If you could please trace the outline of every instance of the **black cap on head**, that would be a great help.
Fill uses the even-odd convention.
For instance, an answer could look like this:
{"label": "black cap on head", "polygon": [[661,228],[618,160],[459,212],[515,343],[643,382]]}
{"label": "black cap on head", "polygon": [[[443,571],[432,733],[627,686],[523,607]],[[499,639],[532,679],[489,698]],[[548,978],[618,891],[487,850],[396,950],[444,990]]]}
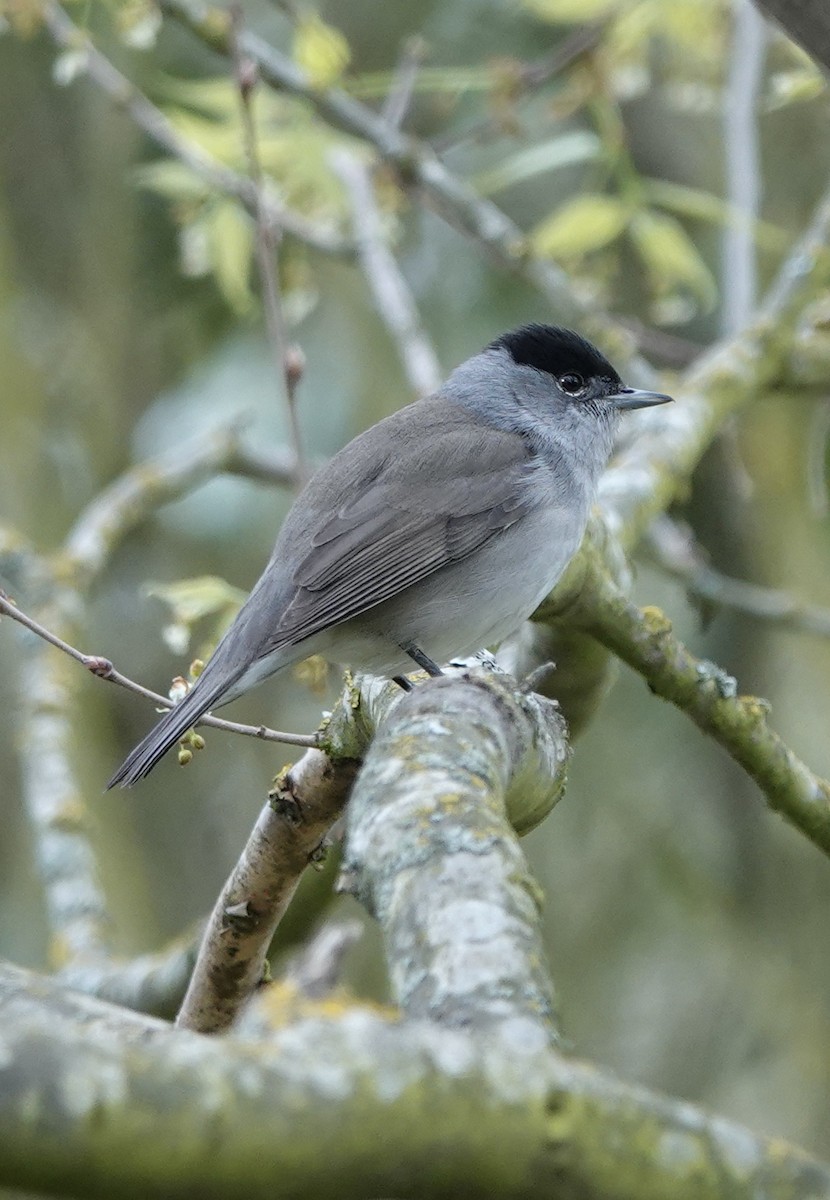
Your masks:
{"label": "black cap on head", "polygon": [[517,364],[525,364],[556,377],[568,372],[576,371],[586,379],[600,377],[619,385],[619,375],[605,357],[590,342],[571,330],[543,324],[529,324],[502,335],[490,344],[487,349],[506,349]]}

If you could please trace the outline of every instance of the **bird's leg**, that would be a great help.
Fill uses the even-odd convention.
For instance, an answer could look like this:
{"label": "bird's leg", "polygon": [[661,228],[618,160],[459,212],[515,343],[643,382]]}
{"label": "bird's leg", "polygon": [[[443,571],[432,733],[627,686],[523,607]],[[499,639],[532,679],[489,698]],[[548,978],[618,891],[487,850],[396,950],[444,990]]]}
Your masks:
{"label": "bird's leg", "polygon": [[443,673],[439,666],[422,651],[418,646],[413,643],[401,644],[401,649],[422,669],[429,675],[433,677],[441,676]]}
{"label": "bird's leg", "polygon": [[411,692],[413,689],[413,685],[407,677],[403,675],[397,675],[393,677],[393,682],[397,684],[400,688],[406,692]]}

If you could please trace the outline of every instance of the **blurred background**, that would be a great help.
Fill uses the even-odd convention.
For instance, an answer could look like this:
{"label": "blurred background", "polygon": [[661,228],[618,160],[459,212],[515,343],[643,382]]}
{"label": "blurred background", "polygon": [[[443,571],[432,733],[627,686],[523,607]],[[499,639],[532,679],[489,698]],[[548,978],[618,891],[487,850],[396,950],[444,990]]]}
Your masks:
{"label": "blurred background", "polygon": [[[309,68],[375,106],[388,94],[403,56],[420,61],[405,127],[438,147],[449,168],[498,203],[587,298],[635,328],[670,389],[687,361],[747,315],[823,191],[830,167],[827,91],[816,68],[753,12],[714,1],[425,0],[416,5],[351,0],[300,13],[290,5],[246,4],[245,21]],[[626,670],[577,744],[566,799],[524,845],[546,895],[545,924],[565,1033],[574,1051],[635,1079],[830,1155],[830,964],[826,951],[830,863],[765,808],[758,791],[720,750]],[[244,415],[253,445],[283,447],[288,435],[263,326],[248,217],[160,152],[87,78],[77,53],[58,51],[32,8],[16,4],[0,38],[0,525],[53,552],[84,508],[126,466]],[[102,795],[103,783],[155,717],[143,700],[87,677],[79,684],[75,754],[119,951],[127,956],[161,946],[207,912],[289,750],[217,733],[186,771],[170,755],[138,789]],[[825,457],[830,399],[821,387],[756,396],[701,463],[682,514],[719,570],[830,605],[830,556]],[[215,614],[194,627],[188,648],[164,635],[177,617],[152,588],[213,575],[244,591],[259,575],[291,496],[279,489],[223,477],[160,510],[117,550],[83,617],[82,649],[111,657],[122,671],[163,692],[215,630]],[[309,456],[326,457],[366,426],[414,397],[358,267],[285,238],[280,277],[292,335],[308,360],[297,398],[303,442]],[[492,265],[480,248],[410,199],[384,169],[376,181],[386,229],[445,371],[511,325],[561,317],[526,284]],[[774,726],[815,771],[830,776],[830,642],[720,610],[702,617],[679,584],[644,557],[636,559],[636,599],[665,607],[683,639],[772,703]],[[228,67],[180,26],[133,2],[70,9],[107,55],[173,119],[179,132],[240,171],[246,169]],[[49,939],[19,779],[21,637],[8,621],[0,629],[0,954],[25,965],[44,966]],[[350,140],[324,127],[303,104],[257,90],[261,158],[291,208],[348,236],[350,202],[326,162],[329,150]],[[277,680],[235,704],[228,717],[300,731],[312,730],[338,689],[333,671],[323,692]],[[331,900],[334,863],[306,880],[274,949],[279,956],[331,911],[359,911],[351,899]],[[377,938],[371,926],[348,962],[348,981],[360,994],[386,994]],[[739,71],[749,83],[749,140],[735,108]]]}

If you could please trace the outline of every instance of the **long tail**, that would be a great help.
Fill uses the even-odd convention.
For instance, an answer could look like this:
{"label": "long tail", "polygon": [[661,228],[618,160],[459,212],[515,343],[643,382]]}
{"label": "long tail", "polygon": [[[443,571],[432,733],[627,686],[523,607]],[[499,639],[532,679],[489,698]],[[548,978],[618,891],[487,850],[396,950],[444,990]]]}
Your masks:
{"label": "long tail", "polygon": [[108,790],[117,785],[129,787],[147,775],[161,758],[215,703],[230,687],[235,680],[221,677],[215,680],[203,676],[177,705],[164,715],[158,723],[131,752],[106,785]]}

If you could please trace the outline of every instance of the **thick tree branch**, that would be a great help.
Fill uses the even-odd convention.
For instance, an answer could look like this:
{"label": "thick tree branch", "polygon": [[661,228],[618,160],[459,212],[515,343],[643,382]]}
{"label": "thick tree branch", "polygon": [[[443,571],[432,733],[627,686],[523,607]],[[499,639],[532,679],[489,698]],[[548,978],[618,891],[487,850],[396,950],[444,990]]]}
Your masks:
{"label": "thick tree branch", "polygon": [[721,609],[731,610],[778,627],[830,638],[830,609],[801,602],[789,593],[725,575],[711,567],[704,553],[697,545],[691,530],[678,524],[667,517],[659,517],[646,533],[646,547],[660,568],[684,584],[690,600],[708,613]]}
{"label": "thick tree branch", "polygon": [[56,977],[67,987],[119,1006],[149,1015],[172,1018],[182,1001],[196,960],[199,939],[195,931],[178,938],[163,949],[127,960],[114,959],[94,962],[71,961]]}
{"label": "thick tree branch", "polygon": [[[382,825],[386,855],[378,889],[385,891],[404,875],[407,857],[424,855],[423,839],[411,840],[421,825],[407,826],[414,801],[438,837],[443,802],[450,793],[457,798],[443,819],[450,824],[446,839],[493,857],[478,868],[487,876],[490,895],[466,906],[473,915],[487,903],[493,908],[505,877],[520,879],[512,833],[492,814],[501,813],[508,784],[511,818],[520,830],[538,824],[562,792],[567,754],[563,724],[555,707],[537,697],[513,693],[511,680],[485,677],[474,667],[474,680],[466,683],[450,675],[434,684],[419,685],[412,697],[405,698],[396,686],[367,676],[347,681],[345,693],[320,735],[326,753],[314,749],[280,776],[243,852],[219,898],[207,926],[194,975],[177,1024],[203,1033],[226,1029],[261,981],[267,948],[306,867],[314,860],[326,833],[342,811],[361,759],[370,747],[350,809],[350,829]],[[418,919],[433,911],[435,930],[449,902],[444,889],[458,886],[456,858],[450,870],[439,854],[420,865],[419,878],[433,880],[432,900],[424,896]],[[380,870],[380,849],[376,846],[371,867],[364,860],[369,852],[357,833],[351,838],[352,862],[344,874],[365,899],[366,876]],[[399,763],[401,740],[406,743],[406,764],[392,785],[390,763]],[[528,879],[510,899],[521,907],[533,890]],[[426,962],[409,954],[410,969],[428,975]],[[480,924],[470,923],[470,938],[480,937]],[[411,787],[412,770],[419,772],[417,793]],[[465,808],[470,776],[477,782]],[[540,952],[532,957],[538,972],[542,960]],[[505,963],[512,943],[504,938]]]}
{"label": "thick tree branch", "polygon": [[[115,1194],[174,1200],[196,1195],[234,1200],[299,1200],[310,1195],[360,1200],[369,1195],[400,1195],[404,1180],[415,1180],[421,1197],[480,1195],[506,1200],[532,1195],[540,1200],[635,1200],[671,1196],[673,1200],[755,1200],[762,1194],[782,1200],[828,1200],[830,1168],[779,1138],[769,1139],[694,1107],[620,1082],[589,1065],[564,1059],[539,1041],[490,1030],[480,1036],[439,1027],[430,1021],[398,1022],[377,1011],[325,1002],[287,1025],[277,1021],[266,1041],[205,1038],[74,993],[54,981],[8,966],[0,968],[0,1185],[66,1196],[111,1197]],[[255,1003],[267,1014],[271,988]]]}
{"label": "thick tree branch", "polygon": [[789,369],[789,334],[805,306],[821,291],[830,273],[830,256],[826,247],[830,230],[830,187],[817,205],[809,226],[787,256],[754,322],[736,337],[717,343],[689,369],[676,392],[676,402],[640,415],[636,423],[636,434],[611,464],[600,481],[599,500],[607,528],[627,551],[633,549],[651,520],[687,489],[693,470],[726,418],[762,391],[781,381]]}
{"label": "thick tree branch", "polygon": [[830,784],[813,773],[767,724],[769,705],[762,699],[738,694],[736,681],[714,664],[697,658],[674,636],[670,621],[657,608],[638,609],[606,574],[597,560],[583,574],[581,588],[568,616],[642,675],[652,692],[676,705],[702,729],[720,743],[756,782],[773,808],[824,852],[830,854]]}
{"label": "thick tree branch", "polygon": [[[37,634],[40,640],[28,642],[20,670],[18,688],[23,798],[33,835],[52,937],[51,956],[56,965],[99,969],[109,961],[110,928],[106,900],[99,883],[85,805],[73,765],[74,724],[81,673],[68,670],[67,653],[96,674],[137,690],[165,708],[170,700],[147,690],[116,672],[108,660],[82,654],[73,647],[84,599],[122,539],[154,510],[222,471],[283,482],[290,478],[283,460],[248,454],[241,444],[238,426],[231,426],[126,472],[95,499],[79,517],[60,551],[48,557],[27,552],[23,584],[33,581],[39,604],[36,617],[30,618],[0,596],[0,610]],[[234,730],[266,738],[277,732],[251,726]],[[210,723],[231,730],[236,723],[210,718]],[[64,655],[55,655],[45,642],[64,650]],[[313,744],[313,740],[298,734],[301,745]]]}
{"label": "thick tree branch", "polygon": [[554,703],[518,690],[509,676],[483,675],[480,670],[463,679],[446,676],[426,682],[396,702],[383,720],[369,746],[348,807],[342,883],[378,918],[383,932],[394,995],[408,1017],[426,1018],[473,1032],[503,1021],[540,1030],[553,1038],[553,991],[546,966],[539,924],[539,896],[509,821],[520,830],[534,827],[562,795],[569,753],[563,721]]}
{"label": "thick tree branch", "polygon": [[335,761],[318,750],[309,750],[299,763],[280,774],[270,800],[262,810],[236,866],[222,890],[209,919],[191,979],[176,1021],[177,1027],[205,1033],[221,1032],[230,1025],[263,980],[269,945],[306,868],[319,857],[326,834],[343,810],[358,765],[354,758],[345,757]]}

